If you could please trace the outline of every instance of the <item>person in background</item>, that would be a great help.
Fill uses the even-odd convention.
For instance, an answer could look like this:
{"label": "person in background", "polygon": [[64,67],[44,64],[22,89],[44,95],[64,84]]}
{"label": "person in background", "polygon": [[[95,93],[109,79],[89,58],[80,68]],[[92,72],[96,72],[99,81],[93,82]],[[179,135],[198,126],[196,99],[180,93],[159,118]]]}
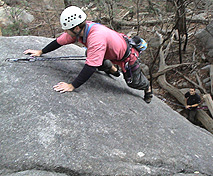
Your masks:
{"label": "person in background", "polygon": [[70,83],[63,82],[59,82],[57,85],[53,86],[54,90],[62,93],[65,92],[70,91],[70,92],[79,87],[87,81],[97,69],[113,75],[117,77],[121,75],[118,69],[114,64],[118,65],[121,69],[124,75],[124,78],[128,86],[135,89],[144,90],[144,101],[147,103],[151,103],[152,93],[149,83],[147,79],[143,74],[139,65],[138,57],[139,53],[134,47],[130,47],[125,35],[117,32],[103,25],[89,21],[86,21],[87,15],[78,7],[74,6],[70,6],[63,11],[60,17],[60,22],[64,33],[41,50],[35,50],[29,49],[23,52],[26,54],[31,54],[31,56],[41,56],[41,55],[52,51],[64,45],[79,42],[85,45],[87,49],[87,56],[85,64],[83,68],[77,77]]}
{"label": "person in background", "polygon": [[201,100],[200,96],[196,93],[195,88],[190,88],[190,89],[185,95],[185,107],[187,110],[188,120],[193,123],[196,123],[197,119],[196,116],[197,112],[197,108],[199,105],[201,101]]}

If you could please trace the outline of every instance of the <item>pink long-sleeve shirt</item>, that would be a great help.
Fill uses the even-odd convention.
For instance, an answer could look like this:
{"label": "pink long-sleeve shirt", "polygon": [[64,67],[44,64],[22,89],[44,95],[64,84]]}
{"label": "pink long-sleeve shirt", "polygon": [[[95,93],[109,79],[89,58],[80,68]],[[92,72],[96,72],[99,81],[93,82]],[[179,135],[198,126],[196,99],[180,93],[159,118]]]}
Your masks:
{"label": "pink long-sleeve shirt", "polygon": [[[97,67],[102,65],[103,61],[103,59],[108,59],[112,61],[114,63],[120,66],[125,73],[125,67],[124,69],[125,62],[129,62],[130,65],[134,63],[137,58],[132,54],[124,61],[120,61],[123,57],[126,51],[127,47],[126,41],[123,39],[124,34],[116,32],[117,31],[112,30],[105,26],[100,24],[96,24],[91,27],[91,28],[85,41],[86,33],[86,31],[84,31],[84,37],[80,37],[78,42],[82,43],[83,44],[87,47],[87,54],[86,63],[87,65]],[[60,37],[57,38],[57,42],[61,45],[64,45],[74,43],[76,39],[68,34],[67,33],[63,33]],[[90,21],[85,22],[88,26],[92,23],[94,23]],[[134,52],[136,52],[133,48]]]}

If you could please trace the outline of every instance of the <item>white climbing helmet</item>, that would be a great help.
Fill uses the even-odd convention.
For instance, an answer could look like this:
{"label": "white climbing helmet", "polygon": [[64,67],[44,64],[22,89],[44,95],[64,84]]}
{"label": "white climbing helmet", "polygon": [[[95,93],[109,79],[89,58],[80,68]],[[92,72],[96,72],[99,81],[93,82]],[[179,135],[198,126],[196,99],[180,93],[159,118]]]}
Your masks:
{"label": "white climbing helmet", "polygon": [[87,17],[87,16],[79,7],[73,6],[69,6],[71,7],[66,8],[62,13],[60,17],[60,22],[63,30],[67,30],[73,28],[78,25],[85,21]]}

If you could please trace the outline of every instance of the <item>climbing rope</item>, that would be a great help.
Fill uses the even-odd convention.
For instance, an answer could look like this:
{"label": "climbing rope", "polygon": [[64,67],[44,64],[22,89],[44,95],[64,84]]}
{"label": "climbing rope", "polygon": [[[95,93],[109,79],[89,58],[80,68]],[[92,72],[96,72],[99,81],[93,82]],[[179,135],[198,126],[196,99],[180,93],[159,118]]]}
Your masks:
{"label": "climbing rope", "polygon": [[[5,59],[5,61],[12,62],[28,62],[43,61],[61,61],[76,60],[86,60],[85,57],[87,56],[61,56],[57,57],[35,57],[19,58],[9,58]],[[85,59],[80,59],[83,58]]]}

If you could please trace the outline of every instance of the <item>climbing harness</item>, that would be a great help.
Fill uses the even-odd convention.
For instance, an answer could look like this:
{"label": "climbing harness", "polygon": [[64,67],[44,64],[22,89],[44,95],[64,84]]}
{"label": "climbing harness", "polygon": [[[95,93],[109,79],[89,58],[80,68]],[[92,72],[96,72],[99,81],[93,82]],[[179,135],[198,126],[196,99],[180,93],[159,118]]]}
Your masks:
{"label": "climbing harness", "polygon": [[[86,24],[85,31],[86,31],[83,38],[83,43],[86,43],[87,39],[89,33],[91,28],[92,28],[93,25],[98,24],[100,25],[100,23],[93,23],[89,25]],[[85,48],[85,54],[87,57],[87,48],[86,47],[82,47]]]}
{"label": "climbing harness", "polygon": [[[133,38],[128,38],[127,36],[123,36],[127,44],[127,49],[122,59],[120,60],[123,61],[129,57],[131,53],[131,48],[134,48],[140,53],[146,49],[147,47],[147,43],[142,38],[138,36],[134,36]],[[131,84],[133,80],[131,79],[133,79],[132,72],[138,69],[139,67],[139,63],[140,62],[136,61],[136,63],[132,65],[128,64],[130,63],[128,62],[125,63],[126,76],[126,80],[128,84]],[[133,53],[137,59],[138,60],[139,59],[137,54],[135,53]]]}
{"label": "climbing harness", "polygon": [[86,32],[86,39],[88,36],[89,32],[93,25],[97,24],[101,24],[99,23],[94,23],[90,24]]}
{"label": "climbing harness", "polygon": [[125,66],[126,74],[126,82],[129,84],[133,83],[132,82],[132,70],[130,66],[129,67],[129,62],[126,62]]}
{"label": "climbing harness", "polygon": [[133,72],[139,68],[139,63],[136,63],[131,66],[130,64],[129,66],[129,62],[126,62],[125,64],[126,76],[126,80],[128,84],[131,84],[133,80],[132,79],[133,77],[132,72]]}
{"label": "climbing harness", "polygon": [[133,47],[134,48],[140,53],[146,49],[147,48],[147,44],[145,40],[138,36],[134,36],[133,38],[129,38],[126,36],[124,36],[124,38],[127,44],[127,50],[129,54],[131,53],[130,49]]}
{"label": "climbing harness", "polygon": [[5,61],[12,62],[28,62],[43,61],[62,61],[77,60],[86,60],[85,57],[87,56],[82,56],[78,55],[80,56],[67,56],[51,57],[31,57],[33,56],[26,58],[9,58],[5,59]]}

